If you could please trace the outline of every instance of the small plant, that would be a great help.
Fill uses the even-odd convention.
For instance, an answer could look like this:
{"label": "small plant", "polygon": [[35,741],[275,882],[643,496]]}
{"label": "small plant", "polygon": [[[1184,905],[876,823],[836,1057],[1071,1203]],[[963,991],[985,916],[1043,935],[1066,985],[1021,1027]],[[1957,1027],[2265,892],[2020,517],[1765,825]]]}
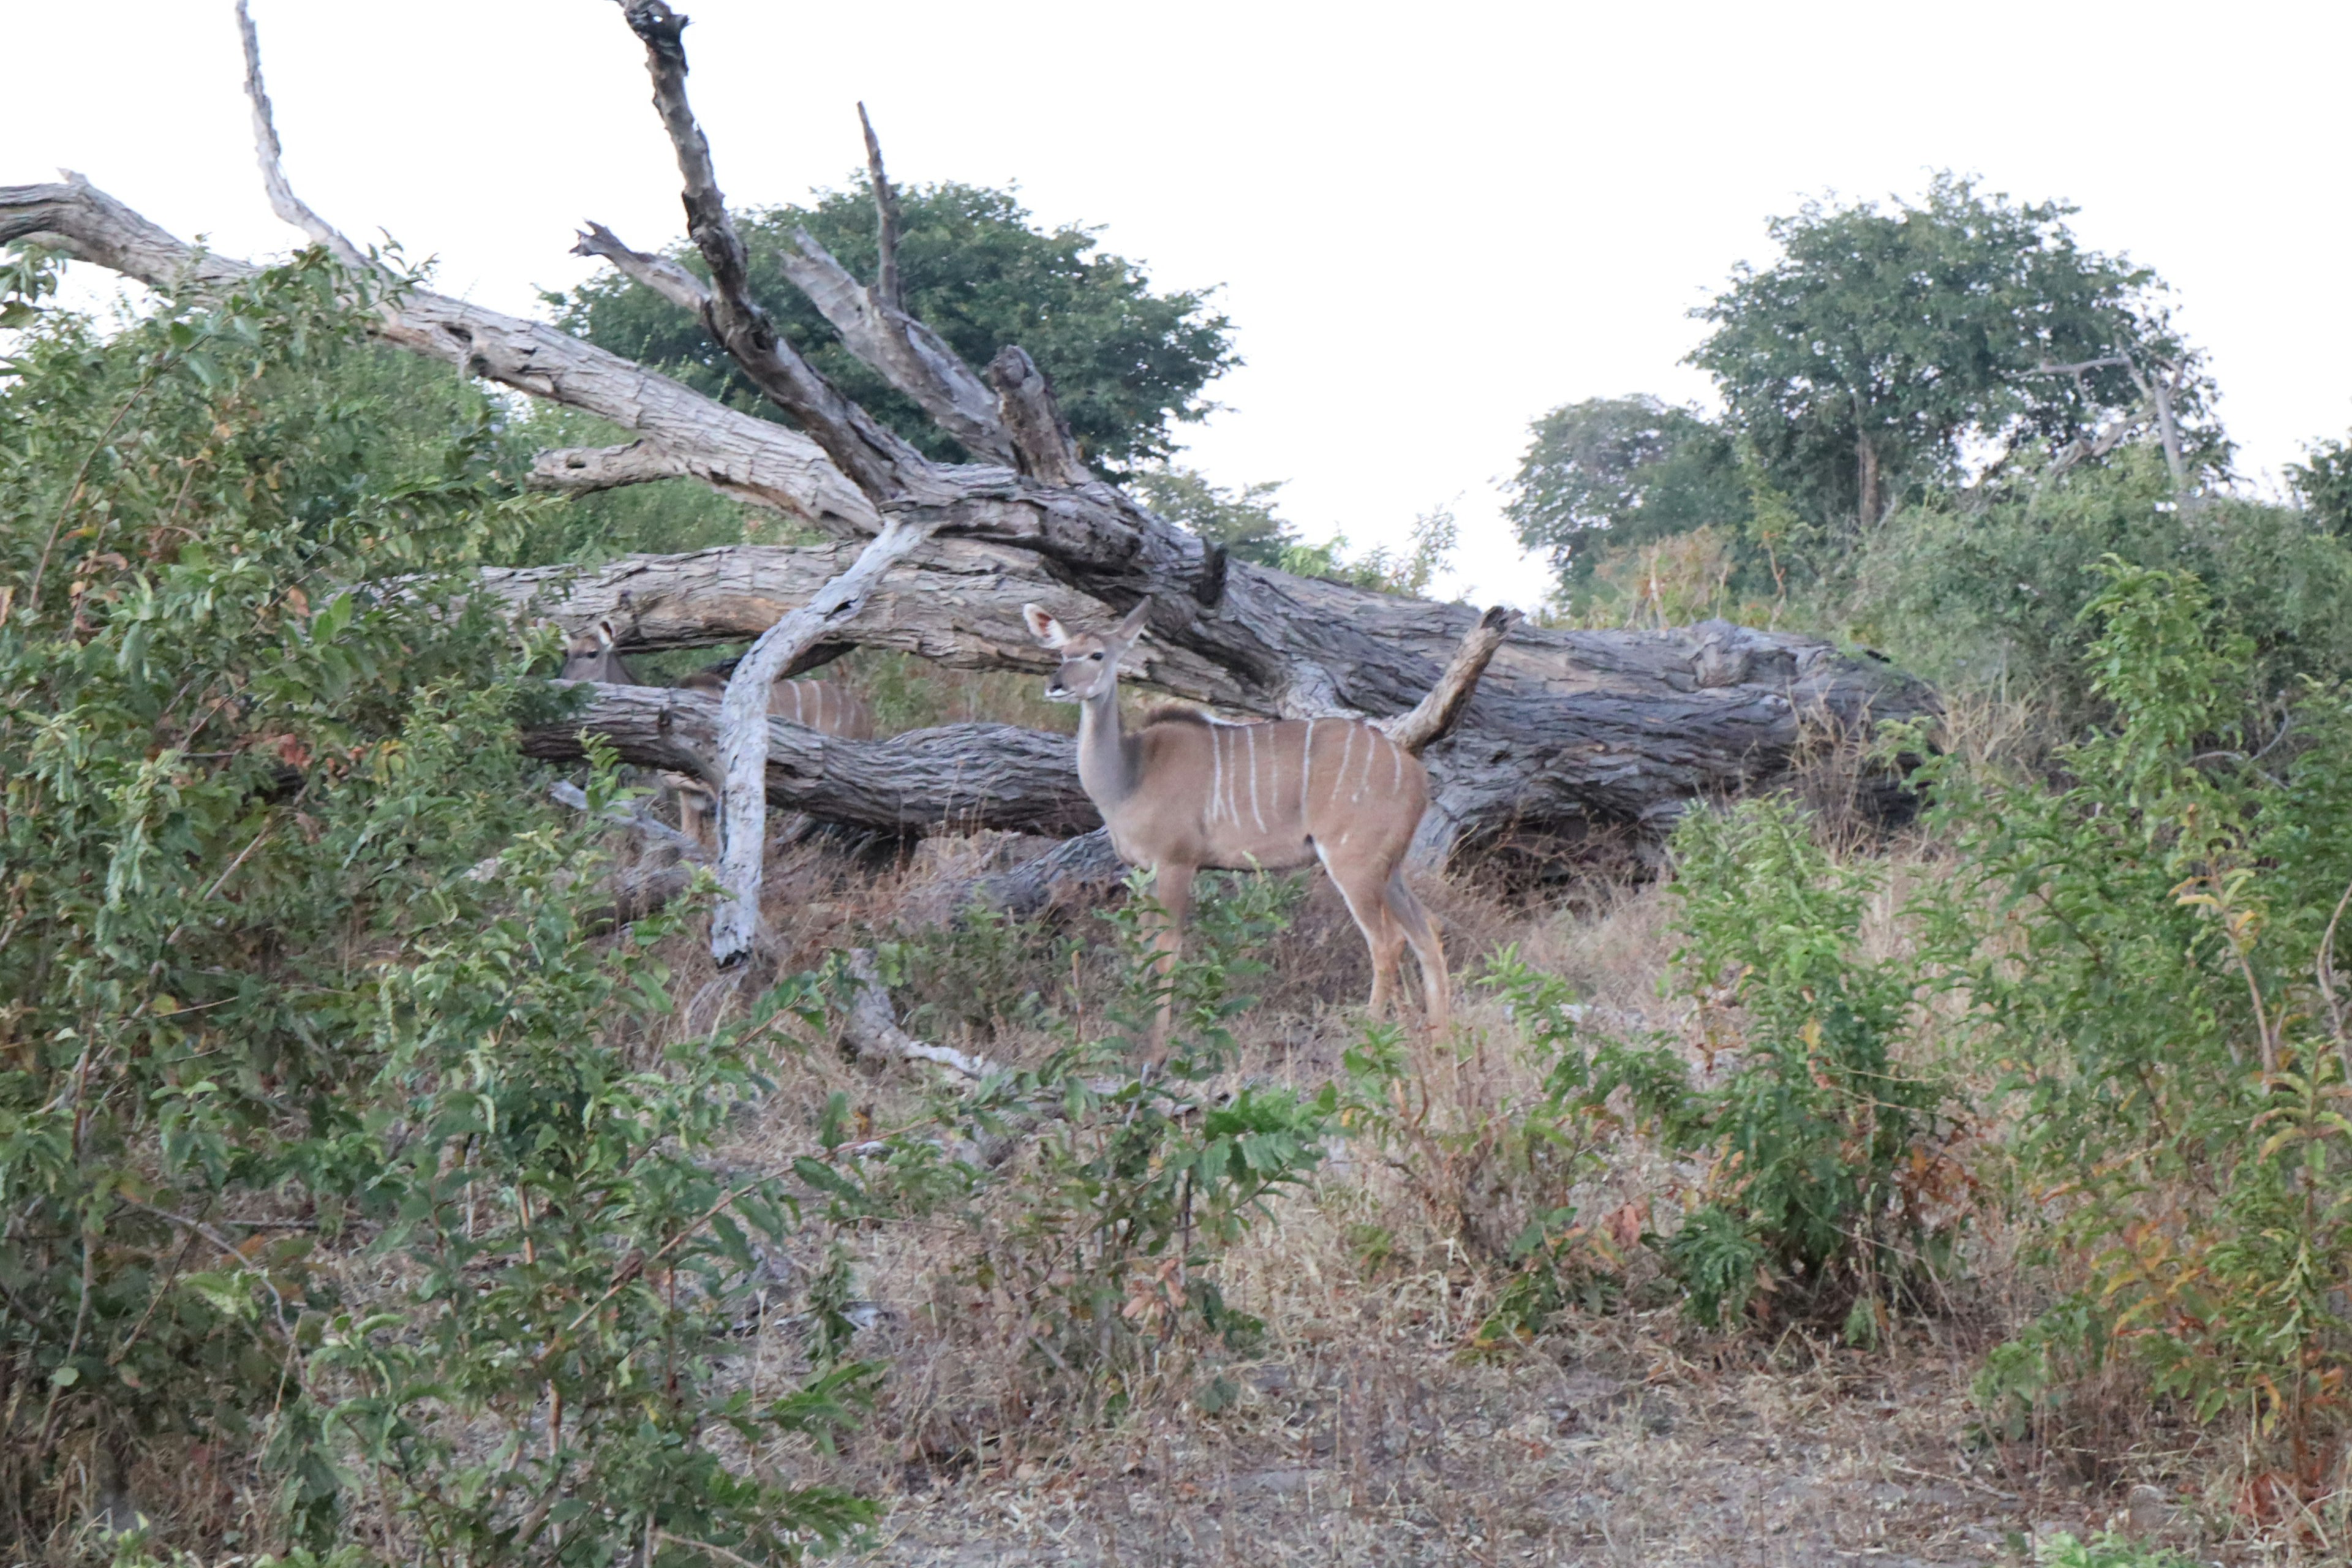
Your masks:
{"label": "small plant", "polygon": [[1566,983],[1528,967],[1513,946],[1494,956],[1480,982],[1507,1001],[1517,1037],[1520,1063],[1540,1078],[1534,1099],[1518,1100],[1485,1037],[1409,1048],[1405,1030],[1393,1024],[1370,1025],[1344,1056],[1342,1122],[1353,1135],[1386,1153],[1391,1167],[1439,1233],[1505,1273],[1496,1307],[1475,1337],[1481,1345],[1537,1334],[1570,1302],[1598,1303],[1612,1297],[1622,1260],[1608,1229],[1580,1222],[1576,1189],[1601,1171],[1601,1122],[1589,1101],[1591,1066],[1573,1022]]}
{"label": "small plant", "polygon": [[1681,1227],[1655,1242],[1695,1317],[1711,1326],[1737,1321],[1759,1291],[1771,1295],[1783,1311],[1843,1322],[1850,1340],[1874,1343],[1885,1310],[1924,1286],[1950,1238],[1927,1217],[1920,1184],[1945,1163],[1937,1147],[1947,1091],[1898,1060],[1917,979],[1904,962],[1866,962],[1854,952],[1873,872],[1836,863],[1816,844],[1805,815],[1786,802],[1764,800],[1689,817],[1674,837],[1684,946],[1676,956],[1685,994],[1697,1004],[1706,1058],[1720,1081],[1696,1086],[1674,1048],[1612,1047],[1600,1053],[1591,1093],[1598,1102],[1622,1088],[1669,1151],[1706,1162],[1687,1196]]}
{"label": "small plant", "polygon": [[2086,1542],[2060,1531],[2037,1541],[2034,1547],[2035,1568],[2198,1568],[2196,1560],[2167,1549],[2144,1545],[2112,1532],[2104,1532]]}
{"label": "small plant", "polygon": [[[1256,1322],[1226,1306],[1214,1275],[1215,1255],[1239,1238],[1273,1194],[1304,1181],[1318,1163],[1333,1101],[1252,1086],[1212,1101],[1206,1085],[1232,1056],[1231,1020],[1252,1003],[1233,985],[1261,968],[1251,953],[1282,928],[1299,892],[1290,880],[1240,876],[1197,906],[1187,954],[1162,975],[1149,942],[1148,888],[1104,916],[1115,932],[1118,972],[1104,1038],[1072,1040],[1043,1066],[997,1083],[968,1110],[983,1135],[1025,1123],[1029,1153],[976,1193],[968,1216],[981,1247],[963,1270],[964,1284],[1000,1302],[1043,1380],[1105,1415],[1128,1407],[1143,1379],[1175,1367],[1168,1358],[1205,1336],[1230,1345],[1246,1342]],[[1175,1037],[1165,1071],[1139,1077],[1133,1069],[1164,994],[1174,997]]]}

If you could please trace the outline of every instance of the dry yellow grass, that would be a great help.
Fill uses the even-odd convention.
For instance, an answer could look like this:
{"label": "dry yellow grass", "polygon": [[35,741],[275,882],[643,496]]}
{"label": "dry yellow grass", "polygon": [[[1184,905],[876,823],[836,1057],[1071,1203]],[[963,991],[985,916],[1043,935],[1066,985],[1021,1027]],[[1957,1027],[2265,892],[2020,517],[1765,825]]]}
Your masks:
{"label": "dry yellow grass", "polygon": [[[2081,1475],[2063,1464],[1971,1444],[1968,1383],[1985,1348],[2028,1310],[1997,1215],[1978,1215],[1971,1275],[1936,1319],[1900,1324],[1894,1344],[1867,1354],[1792,1333],[1775,1344],[1696,1331],[1651,1292],[1637,1253],[1625,1309],[1567,1317],[1536,1342],[1474,1349],[1502,1275],[1432,1202],[1425,1175],[1345,1144],[1311,1187],[1286,1197],[1216,1268],[1228,1300],[1266,1325],[1248,1357],[1203,1345],[1172,1346],[1129,1381],[1134,1403],[1115,1419],[1088,1418],[1040,1394],[1020,1338],[952,1283],[972,1237],[950,1220],[867,1223],[850,1236],[867,1321],[856,1350],[890,1364],[874,1416],[839,1457],[796,1447],[763,1457],[793,1479],[857,1486],[889,1503],[871,1563],[945,1564],[1314,1563],[1989,1563],[2037,1531],[2086,1531],[2120,1519],[2127,1485],[2153,1475],[2173,1489],[2185,1464],[2118,1429],[2120,1460]],[[1673,948],[1671,897],[1655,887],[1591,889],[1577,912],[1522,908],[1459,879],[1428,889],[1459,973],[1473,976],[1507,942],[1620,1026],[1678,1032],[1683,1020],[1660,990]],[[1245,1018],[1230,1079],[1318,1088],[1361,1026],[1362,957],[1328,889],[1315,888],[1271,952],[1264,1002]],[[883,933],[987,847],[940,847],[880,874],[817,847],[794,851],[777,870],[769,910],[786,966]],[[774,1167],[815,1150],[814,1129],[827,1096],[848,1095],[862,1130],[921,1125],[940,1087],[915,1068],[856,1063],[820,1047],[790,1057],[727,1159]],[[1455,1118],[1507,1115],[1536,1090],[1501,1005],[1471,985],[1461,1012],[1467,1049],[1441,1090]],[[1591,1213],[1667,1191],[1675,1173],[1629,1136],[1581,1197]],[[1054,1044],[1034,1022],[939,1016],[949,1041],[1008,1062],[1035,1061]],[[750,1376],[772,1393],[804,1364],[803,1328],[782,1305],[747,1346]],[[1912,879],[1936,874],[1930,855],[1897,849],[1864,936],[1876,953],[1906,942],[1900,907]],[[678,963],[690,1028],[749,997],[751,980],[698,974],[690,952]],[[1084,998],[1085,974],[1029,977],[1066,1003]],[[2194,1532],[2186,1511],[2168,1516],[2184,1544]],[[1017,1200],[1018,1154],[1003,1173]],[[1202,1409],[1213,1384],[1231,1401]]]}

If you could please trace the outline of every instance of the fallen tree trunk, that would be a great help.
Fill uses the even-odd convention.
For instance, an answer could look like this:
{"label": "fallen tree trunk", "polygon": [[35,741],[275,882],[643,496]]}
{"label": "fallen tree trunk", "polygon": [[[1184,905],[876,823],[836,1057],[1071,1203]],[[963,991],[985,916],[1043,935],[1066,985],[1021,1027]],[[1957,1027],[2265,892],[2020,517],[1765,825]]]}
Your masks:
{"label": "fallen tree trunk", "polygon": [[[1874,657],[1843,653],[1822,638],[1713,624],[1665,632],[1574,631],[1509,626],[1449,734],[1426,752],[1435,792],[1420,858],[1514,835],[1580,835],[1600,823],[1663,828],[1695,800],[1732,794],[1781,776],[1809,744],[1864,734],[1876,723],[1933,712],[1929,689]],[[1302,666],[1311,666],[1329,700],[1320,710],[1386,718],[1408,712],[1436,683],[1480,617],[1467,606],[1434,605],[1235,565],[1225,606],[1179,605],[1165,636],[1157,616],[1139,648],[1143,682],[1233,713],[1293,715]],[[522,609],[581,627],[609,618],[625,646],[653,648],[706,646],[753,636],[835,574],[856,551],[848,546],[722,548],[676,556],[630,556],[593,573],[538,569],[485,574],[485,587]],[[897,649],[962,668],[1046,671],[1052,661],[1020,622],[1021,605],[1033,600],[1082,623],[1100,608],[1040,568],[1034,554],[977,541],[934,540],[887,572],[856,620],[833,628],[803,667],[855,646]],[[1046,790],[1026,772],[1033,752],[992,741],[965,754],[1013,793],[1002,809],[965,807],[971,824],[1014,827]],[[1898,810],[1898,781],[1881,774],[1863,781],[1865,809]],[[797,784],[779,790],[772,769],[771,797],[824,817],[835,814]],[[1253,661],[1246,645],[1298,649],[1288,660]],[[633,735],[610,731],[625,755]],[[588,720],[602,730],[602,697]]]}
{"label": "fallen tree trunk", "polygon": [[[1080,786],[1069,738],[999,724],[969,723],[913,731],[882,741],[852,742],[770,717],[766,776],[769,805],[848,825],[909,836],[989,828],[1062,837],[1099,826],[1100,817]],[[583,759],[583,731],[608,738],[620,759],[633,764],[709,777],[719,752],[720,702],[700,693],[683,689],[572,682],[591,694],[577,716],[525,731],[520,743],[527,755],[564,763]]]}
{"label": "fallen tree trunk", "polygon": [[[656,0],[625,0],[624,14],[645,48],[664,128],[677,153],[711,284],[592,225],[583,247],[695,313],[793,422],[790,426],[734,409],[565,333],[375,276],[366,291],[379,335],[503,385],[593,413],[636,433],[623,447],[542,455],[537,481],[572,492],[682,476],[802,520],[844,542],[805,551],[745,549],[625,561],[594,573],[492,573],[488,586],[576,626],[607,614],[631,647],[684,647],[754,638],[809,599],[891,521],[931,531],[929,542],[885,574],[855,620],[829,626],[803,665],[856,646],[895,647],[973,668],[1044,668],[1018,618],[1027,600],[1077,626],[1152,601],[1139,680],[1237,714],[1397,718],[1431,692],[1477,616],[1472,608],[1395,597],[1243,563],[1145,510],[1087,469],[1035,366],[1010,348],[982,376],[906,316],[887,277],[868,289],[809,245],[791,274],[850,349],[940,422],[976,460],[932,462],[841,396],[770,330],[734,266],[709,154],[685,98],[684,21]],[[1879,721],[1933,711],[1929,691],[1884,664],[1811,637],[1711,625],[1660,633],[1508,628],[1450,736],[1429,748],[1436,799],[1417,853],[1624,824],[1652,832],[1699,800],[1778,779],[1813,741],[1864,736]],[[787,736],[767,771],[770,797],[838,821],[926,832],[956,821],[1066,833],[1092,825],[1063,794],[1067,744],[1002,732],[908,742],[904,755],[872,761],[828,742],[829,762]],[[28,237],[163,289],[219,289],[252,275],[253,266],[190,247],[71,175],[64,184],[0,188],[0,241]],[[372,263],[295,197],[282,176],[252,46],[249,79],[268,191],[278,212],[365,274]],[[638,761],[674,746],[630,700],[599,694],[587,719]],[[1893,778],[1865,779],[1864,806],[1899,806]],[[541,755],[578,743],[541,734]]]}

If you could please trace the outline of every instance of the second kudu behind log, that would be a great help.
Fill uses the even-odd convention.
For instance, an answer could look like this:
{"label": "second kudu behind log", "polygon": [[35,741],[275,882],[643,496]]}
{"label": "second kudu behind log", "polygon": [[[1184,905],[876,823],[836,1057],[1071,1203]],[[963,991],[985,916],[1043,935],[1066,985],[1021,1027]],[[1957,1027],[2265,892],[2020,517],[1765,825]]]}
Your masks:
{"label": "second kudu behind log", "polygon": [[[769,713],[825,734],[850,740],[872,740],[876,733],[875,713],[865,699],[833,682],[780,678],[769,689]],[[608,620],[569,637],[561,678],[622,685],[644,685],[617,650],[615,632]],[[705,781],[684,774],[665,773],[664,785],[677,795],[681,828],[707,848],[716,845],[716,796]],[[728,677],[717,669],[693,671],[677,683],[679,688],[718,699],[724,695]]]}
{"label": "second kudu behind log", "polygon": [[[1082,704],[1078,747],[1079,779],[1105,819],[1114,847],[1129,864],[1151,867],[1165,920],[1155,938],[1163,975],[1179,952],[1195,874],[1201,868],[1282,870],[1320,862],[1342,895],[1370,949],[1374,973],[1370,1006],[1378,1016],[1397,993],[1402,951],[1412,947],[1422,973],[1430,1027],[1443,1033],[1450,1010],[1449,979],[1436,925],[1404,880],[1402,864],[1429,801],[1428,779],[1418,756],[1372,722],[1340,718],[1230,724],[1187,708],[1163,708],[1129,733],[1122,725],[1116,688],[1119,660],[1143,629],[1149,603],[1139,605],[1108,634],[1072,633],[1035,605],[1024,606],[1024,619],[1040,643],[1062,656],[1045,694]],[[1163,999],[1152,1042],[1154,1057],[1165,1053],[1171,1005]]]}

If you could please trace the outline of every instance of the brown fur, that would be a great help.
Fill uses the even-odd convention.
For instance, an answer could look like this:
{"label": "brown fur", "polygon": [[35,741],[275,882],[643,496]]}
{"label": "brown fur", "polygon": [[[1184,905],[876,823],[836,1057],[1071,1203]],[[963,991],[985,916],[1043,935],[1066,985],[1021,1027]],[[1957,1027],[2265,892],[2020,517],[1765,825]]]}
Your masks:
{"label": "brown fur", "polygon": [[[1116,691],[1118,662],[1141,627],[1140,608],[1111,634],[1069,634],[1039,608],[1024,611],[1033,633],[1064,660],[1048,688],[1086,703],[1079,742],[1081,777],[1123,859],[1155,868],[1156,892],[1167,917],[1156,938],[1163,973],[1180,950],[1194,877],[1201,868],[1287,869],[1319,861],[1341,892],[1370,948],[1375,975],[1370,1005],[1377,1015],[1391,1005],[1404,948],[1412,946],[1422,970],[1430,1026],[1442,1032],[1450,1008],[1449,980],[1435,925],[1406,884],[1401,868],[1429,801],[1423,764],[1375,726],[1348,718],[1230,725],[1186,706],[1157,709],[1131,733],[1121,731]],[[1163,1048],[1171,1019],[1163,1005],[1154,1048]]]}

